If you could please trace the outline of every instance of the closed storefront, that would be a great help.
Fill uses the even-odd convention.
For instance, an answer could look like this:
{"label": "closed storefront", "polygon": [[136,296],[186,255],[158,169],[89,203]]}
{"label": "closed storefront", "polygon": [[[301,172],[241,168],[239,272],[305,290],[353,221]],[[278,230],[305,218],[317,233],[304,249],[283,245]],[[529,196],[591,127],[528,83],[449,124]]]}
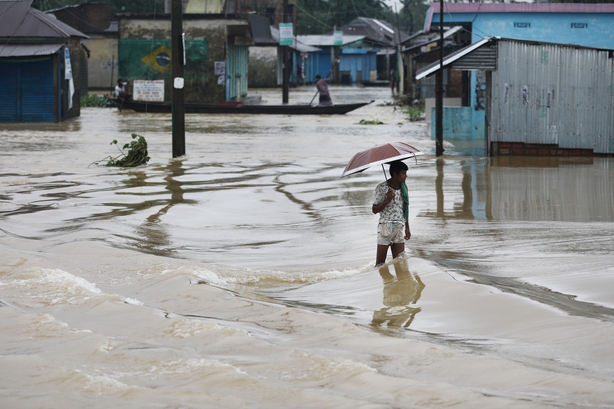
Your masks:
{"label": "closed storefront", "polygon": [[0,121],[5,122],[54,122],[57,104],[54,92],[54,58],[50,56],[45,58],[29,59],[4,59],[0,61],[0,89],[4,90],[3,107],[0,111]]}

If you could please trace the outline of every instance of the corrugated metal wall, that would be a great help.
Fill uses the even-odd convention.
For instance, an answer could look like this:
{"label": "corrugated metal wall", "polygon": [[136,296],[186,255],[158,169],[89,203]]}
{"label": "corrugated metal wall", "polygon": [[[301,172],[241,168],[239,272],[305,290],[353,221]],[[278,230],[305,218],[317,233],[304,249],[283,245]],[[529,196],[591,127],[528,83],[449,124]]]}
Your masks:
{"label": "corrugated metal wall", "polygon": [[2,108],[0,112],[0,122],[54,122],[54,107],[55,95],[53,75],[53,57],[45,58],[34,58],[29,61],[22,61],[16,60],[12,62],[0,62],[0,87],[4,92]]}
{"label": "corrugated metal wall", "polygon": [[226,87],[226,92],[227,100],[237,99],[238,100],[247,95],[248,71],[249,55],[247,46],[229,45],[228,50],[226,69],[227,78]]}
{"label": "corrugated metal wall", "polygon": [[532,144],[558,144],[561,149],[592,149],[597,153],[614,153],[614,137],[613,133],[614,115],[613,61],[606,51],[540,44],[540,45],[508,41],[498,41],[498,68],[493,73],[492,106],[490,136],[491,142],[522,142]]}

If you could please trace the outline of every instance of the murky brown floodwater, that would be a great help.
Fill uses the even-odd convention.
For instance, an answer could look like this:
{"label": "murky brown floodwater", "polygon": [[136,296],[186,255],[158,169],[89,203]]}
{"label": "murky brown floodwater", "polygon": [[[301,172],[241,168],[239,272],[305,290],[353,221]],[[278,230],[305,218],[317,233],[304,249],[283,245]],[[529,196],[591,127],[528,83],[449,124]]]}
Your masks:
{"label": "murky brown floodwater", "polygon": [[[187,115],[186,158],[171,159],[171,116],[104,109],[83,109],[81,118],[61,124],[1,124],[0,136],[0,408],[92,407],[203,408],[323,408],[456,407],[473,408],[614,407],[614,239],[614,159],[485,158],[465,156],[465,146],[446,143],[446,156],[437,160],[423,123],[409,123],[399,111],[380,103],[390,99],[388,89],[332,88],[335,103],[376,100],[374,104],[340,117],[242,116]],[[376,217],[370,211],[373,189],[384,178],[380,168],[342,179],[338,178],[353,153],[383,142],[406,141],[427,153],[409,164],[412,236],[405,258],[374,271]],[[148,138],[151,163],[135,169],[108,168],[91,163],[117,153],[110,141],[128,142],[133,131]],[[314,90],[308,87],[291,91],[291,102],[310,102]],[[280,103],[281,91],[254,90],[271,103]],[[359,126],[360,119],[379,119],[385,125]]]}

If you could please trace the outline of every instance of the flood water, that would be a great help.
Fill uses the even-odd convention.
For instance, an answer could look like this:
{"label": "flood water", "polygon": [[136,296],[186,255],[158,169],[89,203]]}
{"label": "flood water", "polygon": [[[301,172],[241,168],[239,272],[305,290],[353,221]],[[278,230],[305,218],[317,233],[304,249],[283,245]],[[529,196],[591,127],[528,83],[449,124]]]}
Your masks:
{"label": "flood water", "polygon": [[[0,407],[5,408],[431,408],[444,407],[481,408],[614,407],[614,158],[494,158],[467,156],[463,147],[446,141],[446,155],[437,159],[424,122],[412,123],[392,105],[388,88],[330,88],[335,103],[375,100],[373,104],[343,116],[186,115],[186,157],[172,159],[171,116],[86,107],[79,118],[59,124],[2,124],[0,130]],[[374,270],[377,216],[370,211],[374,187],[385,179],[381,167],[344,178],[339,177],[353,153],[391,140],[411,143],[426,154],[407,162],[412,234],[405,256]],[[128,143],[133,132],[147,137],[151,162],[138,168],[109,168],[93,163],[119,153],[110,142]],[[291,103],[309,103],[315,90],[308,87],[290,90]],[[271,104],[281,102],[281,90],[254,90]],[[383,121],[384,125],[359,125],[361,119]]]}

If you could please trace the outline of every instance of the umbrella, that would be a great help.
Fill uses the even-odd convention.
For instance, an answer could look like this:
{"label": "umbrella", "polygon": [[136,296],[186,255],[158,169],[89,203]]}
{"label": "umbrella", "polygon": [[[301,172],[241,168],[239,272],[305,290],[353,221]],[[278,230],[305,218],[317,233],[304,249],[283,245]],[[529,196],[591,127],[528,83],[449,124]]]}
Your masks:
{"label": "umbrella", "polygon": [[[346,167],[342,174],[342,177],[363,171],[369,167],[382,164],[382,170],[385,164],[400,160],[402,160],[424,154],[416,148],[403,142],[392,142],[365,150],[355,154]],[[386,177],[385,169],[384,173]]]}

